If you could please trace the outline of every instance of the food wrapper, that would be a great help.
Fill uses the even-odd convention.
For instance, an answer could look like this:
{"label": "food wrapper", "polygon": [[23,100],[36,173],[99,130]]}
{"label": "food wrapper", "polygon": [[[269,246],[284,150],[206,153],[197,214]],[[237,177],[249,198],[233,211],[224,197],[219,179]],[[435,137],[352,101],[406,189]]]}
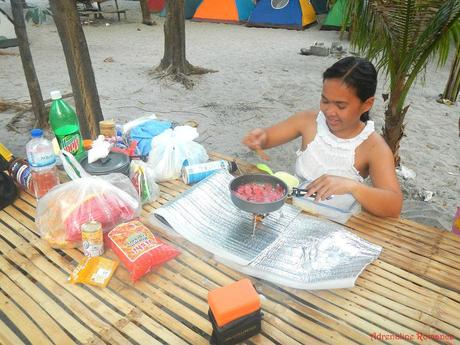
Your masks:
{"label": "food wrapper", "polygon": [[85,257],[70,275],[69,279],[70,283],[82,283],[100,287],[106,287],[115,271],[118,266],[119,262],[115,261],[102,257]]}
{"label": "food wrapper", "polygon": [[153,269],[172,259],[181,253],[176,249],[162,242],[152,234],[150,230],[139,221],[133,221],[119,225],[109,232],[108,237],[111,248],[123,263],[130,273],[131,279],[134,282]]}

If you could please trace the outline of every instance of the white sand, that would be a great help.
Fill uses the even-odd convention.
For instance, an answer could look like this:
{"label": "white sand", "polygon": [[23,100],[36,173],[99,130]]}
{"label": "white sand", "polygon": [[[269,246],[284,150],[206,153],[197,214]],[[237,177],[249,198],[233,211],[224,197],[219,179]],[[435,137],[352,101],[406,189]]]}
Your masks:
{"label": "white sand", "polygon": [[[337,32],[322,31],[316,26],[303,31],[259,28],[221,24],[186,22],[187,59],[193,64],[219,71],[195,78],[196,87],[188,91],[182,86],[155,79],[148,74],[159,62],[163,53],[163,18],[153,16],[159,25],[151,27],[140,24],[140,11],[138,2],[119,1],[121,8],[129,8],[127,20],[117,21],[115,16],[107,15],[106,20],[84,28],[91,56],[104,116],[122,122],[150,113],[181,122],[192,120],[199,122],[200,140],[208,150],[218,151],[256,163],[260,160],[240,143],[245,133],[256,126],[267,126],[283,119],[294,112],[306,109],[318,109],[322,81],[321,73],[337,59],[333,57],[309,57],[298,54],[300,48],[307,47],[318,40],[329,44],[340,39]],[[450,228],[455,209],[460,204],[460,151],[458,121],[460,105],[448,106],[437,104],[435,100],[445,87],[452,57],[447,65],[439,70],[434,63],[428,67],[425,85],[418,83],[412,88],[407,100],[411,105],[406,118],[406,136],[402,139],[400,152],[403,164],[416,172],[417,178],[401,182],[406,198],[403,216],[440,227]],[[48,98],[50,90],[59,89],[64,93],[72,92],[62,49],[55,26],[51,22],[40,26],[27,26],[34,61],[44,97]],[[28,99],[28,91],[19,56],[0,56],[0,98],[7,100],[24,101]],[[292,172],[298,141],[268,151],[273,169]],[[11,112],[0,113],[0,141],[22,155],[29,133],[16,134],[6,131],[5,126],[12,116]],[[383,124],[384,105],[380,95],[387,91],[384,76],[380,75],[376,104],[371,114],[379,133]],[[420,194],[427,190],[435,193],[430,201],[422,201]],[[18,52],[18,48],[9,48],[7,52]],[[108,57],[113,58],[114,62],[103,62]],[[109,2],[103,4],[103,8],[111,8]],[[343,44],[346,48],[349,42],[343,40]]]}

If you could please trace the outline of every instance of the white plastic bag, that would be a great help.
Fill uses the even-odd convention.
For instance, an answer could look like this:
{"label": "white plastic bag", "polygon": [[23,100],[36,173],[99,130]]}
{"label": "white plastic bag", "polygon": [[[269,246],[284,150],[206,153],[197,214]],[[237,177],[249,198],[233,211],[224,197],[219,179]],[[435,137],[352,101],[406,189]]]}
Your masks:
{"label": "white plastic bag", "polygon": [[173,129],[168,129],[156,137],[152,141],[152,148],[149,155],[148,162],[149,166],[153,169],[156,181],[165,181],[179,178],[185,161],[187,161],[189,165],[207,162],[209,158],[203,146],[193,140],[198,137],[197,129],[189,126],[178,126]]}

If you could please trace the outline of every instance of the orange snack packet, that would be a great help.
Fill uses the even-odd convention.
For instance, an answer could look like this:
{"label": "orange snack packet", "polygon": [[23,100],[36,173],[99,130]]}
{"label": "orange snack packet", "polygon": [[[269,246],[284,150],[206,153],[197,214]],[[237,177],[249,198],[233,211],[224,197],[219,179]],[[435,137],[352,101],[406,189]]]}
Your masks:
{"label": "orange snack packet", "polygon": [[136,220],[121,224],[110,231],[108,235],[110,247],[123,263],[130,273],[131,281],[136,281],[145,274],[177,256],[180,252],[176,249],[164,243],[158,238],[153,235],[151,231],[140,222]]}
{"label": "orange snack packet", "polygon": [[97,256],[99,257],[85,257],[70,275],[69,279],[70,283],[82,283],[100,287],[106,287],[115,271],[118,266],[119,262],[115,261],[103,257]]}

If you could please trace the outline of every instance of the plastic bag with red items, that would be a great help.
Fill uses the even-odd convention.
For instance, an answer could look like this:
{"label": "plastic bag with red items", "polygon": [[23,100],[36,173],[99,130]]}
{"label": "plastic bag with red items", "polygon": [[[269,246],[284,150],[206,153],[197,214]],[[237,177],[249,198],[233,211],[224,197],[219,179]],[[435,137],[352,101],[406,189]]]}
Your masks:
{"label": "plastic bag with red items", "polygon": [[54,247],[74,247],[81,239],[80,226],[91,220],[99,221],[102,225],[103,231],[107,232],[117,225],[139,216],[140,212],[140,203],[135,189],[128,177],[118,173],[102,177],[92,176],[80,178],[60,185],[54,188],[38,201],[36,213],[36,223],[42,237]]}
{"label": "plastic bag with red items", "polygon": [[162,242],[152,234],[150,230],[139,221],[132,221],[127,223],[121,224],[116,227],[108,233],[109,242],[112,249],[123,263],[130,273],[131,279],[134,282],[153,269],[176,257],[180,252],[176,249]]}

